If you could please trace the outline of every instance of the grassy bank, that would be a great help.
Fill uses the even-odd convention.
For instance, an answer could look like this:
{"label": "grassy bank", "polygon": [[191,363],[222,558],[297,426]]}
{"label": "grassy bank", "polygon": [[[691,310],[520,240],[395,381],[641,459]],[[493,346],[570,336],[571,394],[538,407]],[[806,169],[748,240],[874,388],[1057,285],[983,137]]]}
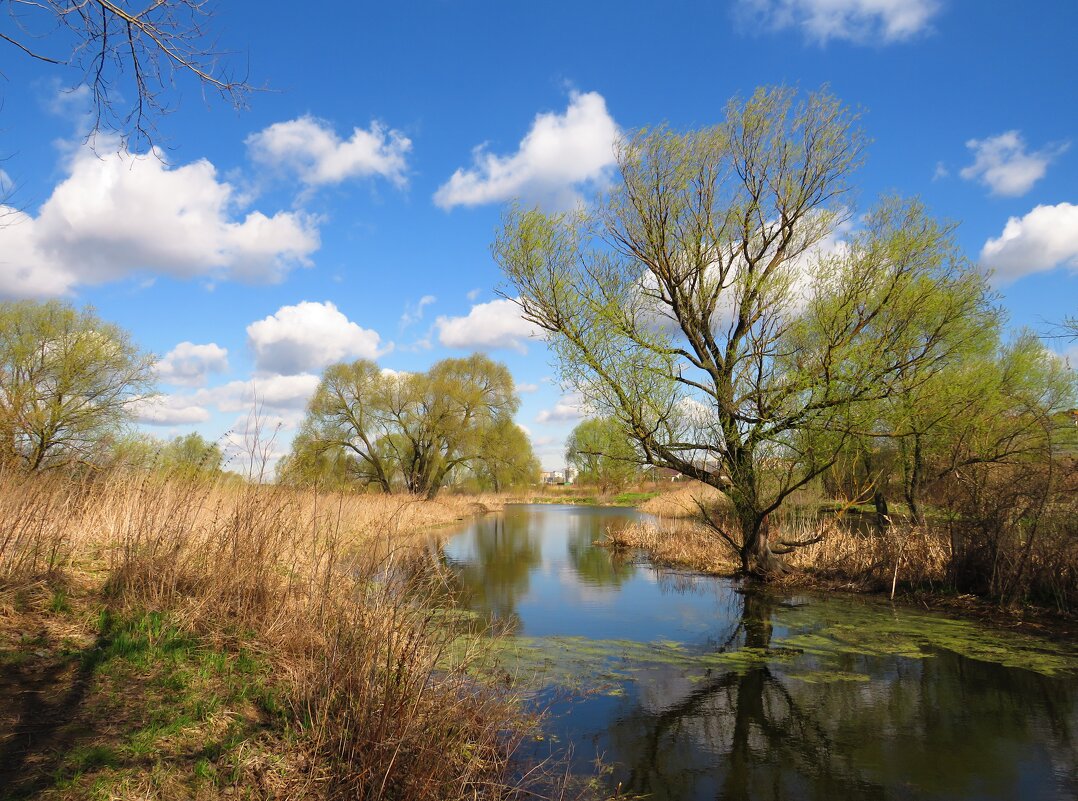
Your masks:
{"label": "grassy bank", "polygon": [[[1014,532],[984,531],[985,520],[938,516],[924,526],[914,526],[897,514],[892,526],[880,532],[859,509],[817,501],[807,514],[777,519],[774,534],[777,539],[800,541],[820,539],[785,556],[794,572],[775,581],[783,586],[887,594],[914,602],[1009,621],[1026,618],[1071,630],[1075,622],[1074,598],[1078,576],[1078,554],[1074,550],[1076,513],[1065,503],[1053,509],[1040,523],[1040,530],[1018,538]],[[644,551],[655,563],[719,575],[734,576],[741,566],[735,553],[703,519],[698,501],[721,517],[724,500],[719,492],[698,484],[649,499],[639,507],[653,518],[607,534],[606,546]],[[987,592],[969,592],[956,585],[956,545],[971,532],[987,538],[995,534],[996,571],[1023,567],[1026,579],[1013,595],[1000,597]]]}
{"label": "grassy bank", "polygon": [[629,489],[604,491],[590,486],[545,487],[538,492],[528,492],[510,496],[509,501],[516,503],[583,505],[588,506],[607,506],[638,507],[653,499],[660,497],[668,487],[664,486],[643,485]]}
{"label": "grassy bank", "polygon": [[468,661],[482,658],[483,647],[461,648],[428,600],[444,594],[437,569],[432,568],[424,530],[499,506],[500,499],[448,497],[429,502],[399,497],[322,495],[271,487],[212,485],[136,475],[92,476],[81,481],[0,472],[0,792],[3,798],[251,798],[445,799],[512,796],[511,757],[529,724],[510,692],[471,680]]}

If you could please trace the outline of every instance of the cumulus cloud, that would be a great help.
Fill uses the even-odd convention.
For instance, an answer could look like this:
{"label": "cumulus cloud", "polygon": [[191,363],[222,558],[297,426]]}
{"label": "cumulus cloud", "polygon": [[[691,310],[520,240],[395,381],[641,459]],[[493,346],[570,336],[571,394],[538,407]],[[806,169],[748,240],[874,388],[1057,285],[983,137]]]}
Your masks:
{"label": "cumulus cloud", "polygon": [[1062,265],[1078,270],[1078,205],[1064,202],[1056,205],[1039,205],[1023,217],[1010,217],[999,237],[988,239],[981,250],[981,263],[994,271],[998,282],[1007,283],[1033,273],[1047,271]]}
{"label": "cumulus cloud", "polygon": [[247,328],[248,341],[255,354],[257,368],[265,373],[291,375],[317,370],[339,361],[361,358],[374,359],[391,350],[391,344],[381,348],[379,333],[361,327],[347,318],[332,302],[305,302],[294,305],[281,307],[277,312],[261,320],[251,323]]}
{"label": "cumulus cloud", "polygon": [[1032,153],[1026,152],[1026,145],[1019,131],[1012,130],[983,140],[973,139],[967,141],[966,146],[974,153],[974,162],[961,170],[960,175],[967,180],[977,180],[989,187],[992,195],[1011,196],[1021,196],[1028,192],[1036,181],[1044,176],[1051,161],[1069,148],[1069,143],[1053,145]]}
{"label": "cumulus cloud", "polygon": [[257,415],[264,428],[281,424],[294,428],[302,419],[306,405],[318,386],[320,379],[317,374],[304,373],[295,375],[277,375],[231,381],[217,387],[201,388],[187,394],[160,394],[134,403],[135,418],[142,423],[161,426],[203,423],[210,419],[213,411],[240,415],[238,428],[243,429],[243,420],[252,415]]}
{"label": "cumulus cloud", "polygon": [[580,419],[585,415],[581,397],[577,394],[569,394],[561,397],[554,407],[540,411],[536,418],[537,422],[542,424],[573,421]]}
{"label": "cumulus cloud", "polygon": [[162,394],[139,400],[131,405],[136,421],[144,424],[162,426],[187,425],[206,422],[211,416],[209,410],[190,396],[172,395]]}
{"label": "cumulus cloud", "polygon": [[473,206],[516,198],[554,208],[568,208],[580,202],[579,189],[589,185],[602,185],[614,164],[614,144],[619,129],[607,110],[604,98],[596,92],[582,93],[573,92],[565,113],[540,113],[514,155],[501,156],[488,152],[485,146],[478,147],[473,154],[474,165],[469,169],[458,169],[434,195],[436,204],[447,210],[457,206]]}
{"label": "cumulus cloud", "polygon": [[218,180],[216,167],[204,159],[182,166],[170,166],[159,152],[131,155],[100,148],[102,156],[84,147],[74,151],[66,164],[67,176],[55,188],[35,216],[0,205],[5,224],[0,228],[0,295],[26,297],[63,295],[80,285],[98,284],[145,272],[187,278],[203,276],[257,282],[280,280],[292,267],[309,264],[309,255],[320,246],[315,220],[302,212],[278,212],[269,217],[259,210],[237,215],[237,197],[231,184]]}
{"label": "cumulus cloud", "polygon": [[514,301],[507,299],[498,299],[473,306],[466,316],[453,317],[439,316],[435,322],[439,341],[443,346],[458,348],[483,348],[488,349],[505,348],[526,354],[528,341],[542,338],[542,330],[521,318],[519,308]]}
{"label": "cumulus cloud", "polygon": [[777,29],[793,28],[801,30],[808,40],[823,45],[832,40],[843,40],[861,44],[890,43],[907,40],[926,30],[942,6],[940,0],[740,0],[736,7],[738,16],[745,20]]}
{"label": "cumulus cloud", "polygon": [[293,375],[277,375],[257,378],[245,381],[236,380],[217,387],[200,390],[194,395],[194,400],[205,405],[212,405],[224,412],[244,412],[259,407],[276,412],[293,411],[302,411],[319,384],[320,376],[310,373],[302,373]]}
{"label": "cumulus cloud", "polygon": [[328,122],[307,115],[288,121],[276,123],[248,137],[246,143],[252,158],[262,164],[289,170],[308,186],[319,186],[339,183],[351,178],[381,176],[400,186],[406,183],[406,156],[411,149],[412,142],[399,131],[389,129],[374,121],[368,130],[355,126],[349,139],[342,139]]}
{"label": "cumulus cloud", "polygon": [[185,341],[178,344],[155,365],[155,371],[159,380],[170,384],[186,386],[197,386],[205,384],[210,373],[219,373],[228,371],[227,350],[214,343],[200,344]]}

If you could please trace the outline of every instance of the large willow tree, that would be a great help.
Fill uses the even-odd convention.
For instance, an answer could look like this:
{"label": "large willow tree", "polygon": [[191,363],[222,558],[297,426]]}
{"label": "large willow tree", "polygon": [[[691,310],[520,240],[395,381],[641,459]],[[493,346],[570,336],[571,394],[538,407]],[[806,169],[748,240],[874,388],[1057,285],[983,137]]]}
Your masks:
{"label": "large willow tree", "polygon": [[383,370],[368,359],[329,366],[308,407],[307,418],[282,471],[282,479],[305,484],[314,479],[355,481],[364,485],[374,485],[389,493],[398,487],[432,499],[456,469],[498,475],[494,482],[506,481],[514,463],[499,448],[514,448],[514,457],[526,464],[533,458],[527,437],[511,420],[519,405],[511,374],[505,366],[478,353],[466,358],[441,360],[425,373],[397,373]]}
{"label": "large willow tree", "polygon": [[865,142],[853,115],[825,90],[802,97],[789,88],[759,89],[748,101],[731,100],[720,125],[682,133],[663,128],[630,134],[617,144],[618,177],[612,188],[589,207],[559,214],[512,207],[492,249],[526,318],[547,331],[564,380],[598,413],[619,419],[648,463],[668,467],[726,492],[734,510],[734,521],[711,520],[719,533],[739,554],[744,571],[764,575],[786,568],[779,555],[802,543],[778,540],[770,531],[767,515],[832,464],[848,438],[865,426],[879,400],[931,376],[970,331],[969,318],[988,313],[988,298],[983,278],[957,253],[950,228],[928,218],[920,204],[889,197],[851,227],[851,175],[860,163]]}

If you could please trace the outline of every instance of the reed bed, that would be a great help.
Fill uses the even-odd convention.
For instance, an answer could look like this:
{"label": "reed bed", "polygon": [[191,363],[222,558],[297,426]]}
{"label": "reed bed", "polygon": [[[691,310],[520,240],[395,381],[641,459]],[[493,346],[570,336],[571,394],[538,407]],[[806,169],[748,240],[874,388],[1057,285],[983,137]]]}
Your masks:
{"label": "reed bed", "polygon": [[[44,582],[78,581],[96,588],[98,599],[115,615],[166,612],[184,631],[215,648],[252,650],[271,667],[271,682],[283,710],[271,745],[241,744],[239,751],[254,749],[244,765],[260,765],[256,796],[284,798],[411,799],[504,798],[521,792],[511,779],[513,750],[531,724],[509,690],[474,681],[469,674],[469,659],[484,659],[480,638],[465,648],[431,600],[448,593],[425,530],[498,506],[498,498],[448,497],[431,502],[391,496],[331,495],[266,486],[217,484],[122,472],[76,479],[0,472],[0,626],[13,615],[13,597]],[[130,797],[168,797],[168,791],[152,793],[144,786]],[[250,793],[253,786],[240,776],[238,790]]]}
{"label": "reed bed", "polygon": [[617,549],[634,549],[646,552],[653,563],[670,567],[682,567],[697,571],[719,575],[733,575],[740,565],[730,550],[714,532],[701,522],[683,518],[659,519],[652,521],[637,521],[607,532],[606,539],[598,543],[604,546]]}
{"label": "reed bed", "polygon": [[[775,515],[771,534],[778,540],[814,542],[783,557],[795,571],[778,581],[789,584],[813,583],[858,591],[883,591],[894,595],[899,588],[975,595],[1003,606],[1029,604],[1068,615],[1078,608],[1078,460],[1057,463],[1054,473],[1044,468],[1021,470],[1009,467],[985,467],[941,487],[934,514],[926,525],[914,525],[900,516],[892,517],[890,526],[877,528],[874,517],[857,514],[844,505],[832,513]],[[704,521],[699,504],[705,505],[713,519],[728,519],[729,510],[721,493],[697,483],[649,500],[640,508],[652,517],[609,534],[605,545],[644,550],[658,563],[725,575],[736,574],[741,565],[730,547]]]}

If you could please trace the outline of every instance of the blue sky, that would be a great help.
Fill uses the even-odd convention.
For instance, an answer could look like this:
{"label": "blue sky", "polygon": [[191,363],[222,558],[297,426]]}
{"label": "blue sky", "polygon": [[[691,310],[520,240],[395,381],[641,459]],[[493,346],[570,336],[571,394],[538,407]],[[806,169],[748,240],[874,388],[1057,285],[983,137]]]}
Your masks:
{"label": "blue sky", "polygon": [[488,249],[504,203],[514,197],[555,207],[586,195],[610,176],[611,142],[618,131],[665,122],[682,129],[716,123],[728,98],[764,84],[789,83],[811,90],[826,82],[841,99],[864,110],[863,125],[873,141],[857,181],[863,208],[884,191],[920,196],[935,214],[961,223],[958,239],[968,255],[993,270],[1012,324],[1041,329],[1078,309],[1078,3],[938,0],[730,0],[726,2],[426,2],[335,5],[332,12],[236,1],[221,5],[211,23],[222,46],[237,51],[253,82],[267,87],[238,112],[183,79],[158,127],[162,158],[118,156],[110,138],[98,138],[96,155],[84,146],[86,96],[64,92],[81,74],[27,59],[8,46],[1,60],[0,163],[16,209],[0,228],[0,297],[60,297],[94,306],[160,357],[161,399],[141,412],[144,427],[162,437],[197,429],[212,439],[244,423],[255,389],[267,420],[282,426],[278,446],[286,446],[323,366],[364,355],[395,371],[424,369],[438,359],[482,349],[508,364],[522,389],[521,422],[547,467],[561,465],[564,439],[580,412],[558,389],[546,350],[495,292],[501,278]]}

